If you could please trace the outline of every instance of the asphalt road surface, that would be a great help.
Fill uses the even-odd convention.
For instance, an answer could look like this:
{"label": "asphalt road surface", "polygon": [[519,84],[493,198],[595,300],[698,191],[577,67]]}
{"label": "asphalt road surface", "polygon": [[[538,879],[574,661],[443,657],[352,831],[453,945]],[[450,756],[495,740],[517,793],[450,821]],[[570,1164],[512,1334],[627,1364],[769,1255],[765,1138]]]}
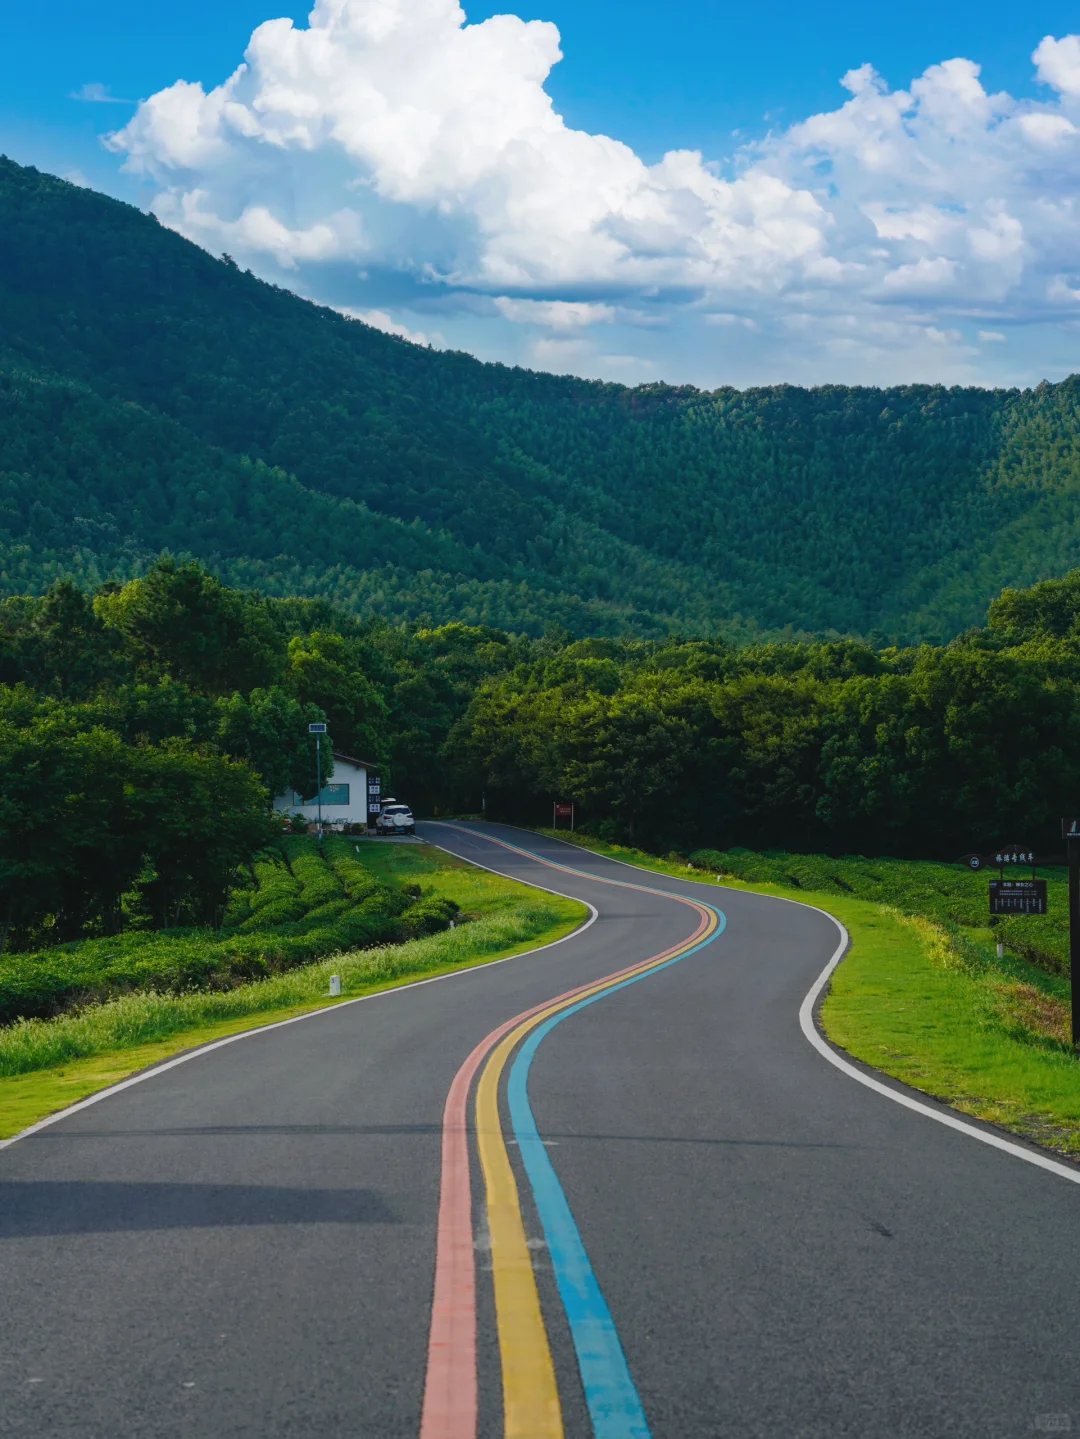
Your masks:
{"label": "asphalt road surface", "polygon": [[[871,1093],[817,1054],[798,1027],[799,1005],[837,946],[837,927],[817,912],[775,900],[647,874],[515,829],[428,824],[422,836],[492,869],[584,899],[599,916],[585,931],[547,950],[346,1006],[215,1049],[44,1128],[0,1152],[0,1434],[27,1436],[365,1436],[419,1435],[428,1357],[447,1094],[469,1052],[505,1021],[565,992],[693,942],[702,912],[670,896],[691,896],[723,911],[725,927],[682,958],[577,1008],[541,1036],[527,1081],[534,1116],[647,1424],[615,1417],[607,1433],[665,1436],[1004,1436],[1080,1429],[1080,1187]],[[576,1361],[574,1315],[560,1297],[556,1249],[518,1152],[504,1088],[500,1102],[567,1436],[592,1436],[596,1414]],[[470,1134],[476,1272],[478,1435],[504,1434],[504,1401],[484,1179]]]}

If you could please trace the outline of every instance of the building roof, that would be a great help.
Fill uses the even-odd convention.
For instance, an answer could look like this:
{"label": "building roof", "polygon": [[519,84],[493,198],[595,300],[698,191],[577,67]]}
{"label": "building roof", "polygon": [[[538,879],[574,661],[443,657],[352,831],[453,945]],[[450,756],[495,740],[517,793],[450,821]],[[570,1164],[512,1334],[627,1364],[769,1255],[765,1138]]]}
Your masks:
{"label": "building roof", "polygon": [[334,750],[333,755],[335,761],[340,760],[350,763],[367,770],[376,770],[380,767],[373,762],[357,758],[353,756],[340,751]]}

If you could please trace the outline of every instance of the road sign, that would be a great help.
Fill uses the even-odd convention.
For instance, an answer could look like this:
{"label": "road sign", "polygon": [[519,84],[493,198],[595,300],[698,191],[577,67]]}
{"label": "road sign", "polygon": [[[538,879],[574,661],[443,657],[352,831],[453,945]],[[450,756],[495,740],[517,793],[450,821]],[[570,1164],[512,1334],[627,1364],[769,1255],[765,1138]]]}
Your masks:
{"label": "road sign", "polygon": [[993,864],[999,867],[1018,864],[1029,865],[1034,865],[1035,861],[1034,852],[1026,847],[1012,845],[996,850],[991,858]]}
{"label": "road sign", "polygon": [[563,818],[570,818],[573,813],[573,805],[570,803],[557,803],[553,806],[556,817]]}
{"label": "road sign", "polygon": [[325,734],[327,731],[327,723],[310,723],[308,729],[310,734]]}
{"label": "road sign", "polygon": [[1061,821],[1061,828],[1062,838],[1069,839],[1080,840],[1080,818],[1063,818]]}
{"label": "road sign", "polygon": [[1047,884],[1045,880],[1004,880],[989,882],[989,898],[990,914],[995,916],[1016,915],[1045,915],[1047,911]]}

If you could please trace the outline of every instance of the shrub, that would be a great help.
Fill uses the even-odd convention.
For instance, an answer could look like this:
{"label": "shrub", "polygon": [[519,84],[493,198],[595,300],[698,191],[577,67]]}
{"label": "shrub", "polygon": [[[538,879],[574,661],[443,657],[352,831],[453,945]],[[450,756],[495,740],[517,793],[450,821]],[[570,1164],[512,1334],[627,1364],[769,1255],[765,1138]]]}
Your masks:
{"label": "shrub", "polygon": [[308,908],[301,898],[301,885],[288,870],[282,851],[267,851],[257,859],[253,867],[257,889],[249,898],[249,916],[235,927],[243,930],[259,929],[301,918]]}
{"label": "shrub", "polygon": [[320,853],[316,840],[308,836],[289,836],[284,843],[285,855],[293,876],[302,886],[301,897],[307,911],[343,897],[344,887]]}
{"label": "shrub", "polygon": [[429,896],[412,903],[402,916],[402,923],[410,938],[435,933],[446,928],[459,912],[459,906],[451,899],[435,896]]}

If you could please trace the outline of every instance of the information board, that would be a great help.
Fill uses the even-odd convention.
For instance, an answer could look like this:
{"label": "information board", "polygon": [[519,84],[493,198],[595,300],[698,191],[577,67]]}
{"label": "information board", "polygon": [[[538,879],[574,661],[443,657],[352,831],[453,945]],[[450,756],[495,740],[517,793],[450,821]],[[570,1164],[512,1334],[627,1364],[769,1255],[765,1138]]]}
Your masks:
{"label": "information board", "polygon": [[990,914],[999,916],[1012,915],[1045,915],[1047,911],[1047,881],[1037,880],[1015,880],[989,881],[989,898]]}

